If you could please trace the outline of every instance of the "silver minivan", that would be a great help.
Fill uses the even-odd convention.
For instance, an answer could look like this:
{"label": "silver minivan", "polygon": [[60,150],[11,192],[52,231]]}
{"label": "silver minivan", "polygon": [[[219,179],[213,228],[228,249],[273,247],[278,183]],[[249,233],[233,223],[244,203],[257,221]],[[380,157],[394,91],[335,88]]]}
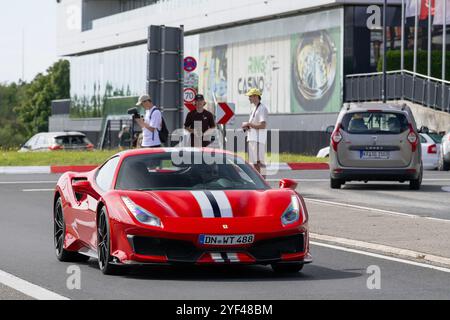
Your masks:
{"label": "silver minivan", "polygon": [[367,103],[363,104],[351,104],[345,105],[338,117],[336,126],[327,130],[331,134],[330,153],[331,189],[339,189],[348,181],[398,181],[402,183],[409,181],[411,190],[419,190],[422,184],[423,172],[420,138],[412,112],[407,105]]}

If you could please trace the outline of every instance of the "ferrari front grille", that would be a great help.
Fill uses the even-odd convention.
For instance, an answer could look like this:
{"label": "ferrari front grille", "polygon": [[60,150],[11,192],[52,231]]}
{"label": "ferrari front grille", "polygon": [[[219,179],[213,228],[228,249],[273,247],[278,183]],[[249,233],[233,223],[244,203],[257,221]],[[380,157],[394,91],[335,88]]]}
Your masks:
{"label": "ferrari front grille", "polygon": [[268,260],[281,259],[281,254],[291,254],[300,253],[305,251],[304,240],[304,234],[298,234],[300,235],[264,240],[256,243],[247,251],[258,260]]}
{"label": "ferrari front grille", "polygon": [[190,261],[194,262],[198,260],[202,254],[204,252],[197,249],[191,242],[175,240],[135,236],[130,238],[133,247],[136,254],[147,256],[166,256],[169,260],[176,261]]}

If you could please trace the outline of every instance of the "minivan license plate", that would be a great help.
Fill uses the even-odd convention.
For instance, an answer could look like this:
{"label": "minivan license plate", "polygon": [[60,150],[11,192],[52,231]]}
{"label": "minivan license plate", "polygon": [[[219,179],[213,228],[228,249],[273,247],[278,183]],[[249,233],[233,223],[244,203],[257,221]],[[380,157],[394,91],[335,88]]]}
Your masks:
{"label": "minivan license plate", "polygon": [[390,152],[382,151],[361,151],[360,154],[360,158],[363,159],[381,159],[379,160],[385,159],[389,159],[390,157]]}

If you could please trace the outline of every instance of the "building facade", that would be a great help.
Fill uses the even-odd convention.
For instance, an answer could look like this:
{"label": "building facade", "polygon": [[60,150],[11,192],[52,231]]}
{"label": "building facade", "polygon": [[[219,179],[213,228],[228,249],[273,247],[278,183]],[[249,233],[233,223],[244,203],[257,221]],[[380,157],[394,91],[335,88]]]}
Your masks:
{"label": "building facade", "polygon": [[[206,0],[149,0],[145,1],[111,0],[60,0],[58,7],[58,54],[71,60],[71,117],[75,118],[107,116],[106,102],[115,97],[135,97],[145,92],[147,72],[147,32],[149,25],[185,26],[185,56],[194,56],[198,61],[198,70],[185,76],[185,86],[194,88],[205,95],[209,101],[236,103],[236,127],[249,116],[250,106],[245,93],[250,87],[258,87],[263,93],[263,101],[268,107],[271,115],[270,129],[281,129],[281,150],[313,153],[327,143],[325,128],[334,123],[344,99],[344,78],[347,74],[373,72],[377,70],[382,51],[382,28],[369,28],[367,22],[374,13],[372,5],[381,5],[383,1],[343,0],[232,0],[228,1]],[[393,50],[399,49],[401,44],[401,1],[392,0],[388,12],[388,49]],[[61,129],[62,118],[51,120],[51,129]],[[65,119],[64,126],[71,124]]]}

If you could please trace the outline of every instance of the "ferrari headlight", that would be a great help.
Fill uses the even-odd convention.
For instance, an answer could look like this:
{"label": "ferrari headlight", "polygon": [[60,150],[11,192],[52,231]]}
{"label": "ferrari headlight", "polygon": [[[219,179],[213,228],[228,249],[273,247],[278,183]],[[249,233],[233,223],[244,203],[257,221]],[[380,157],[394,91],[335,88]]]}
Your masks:
{"label": "ferrari headlight", "polygon": [[157,217],[148,211],[141,207],[135,204],[130,198],[124,196],[123,195],[122,200],[128,209],[138,221],[144,224],[151,226],[162,228],[163,226],[161,220]]}
{"label": "ferrari headlight", "polygon": [[301,212],[300,213],[301,208],[299,200],[297,196],[293,195],[291,198],[291,203],[284,213],[283,214],[281,218],[282,225],[285,226],[293,224],[299,221]]}

